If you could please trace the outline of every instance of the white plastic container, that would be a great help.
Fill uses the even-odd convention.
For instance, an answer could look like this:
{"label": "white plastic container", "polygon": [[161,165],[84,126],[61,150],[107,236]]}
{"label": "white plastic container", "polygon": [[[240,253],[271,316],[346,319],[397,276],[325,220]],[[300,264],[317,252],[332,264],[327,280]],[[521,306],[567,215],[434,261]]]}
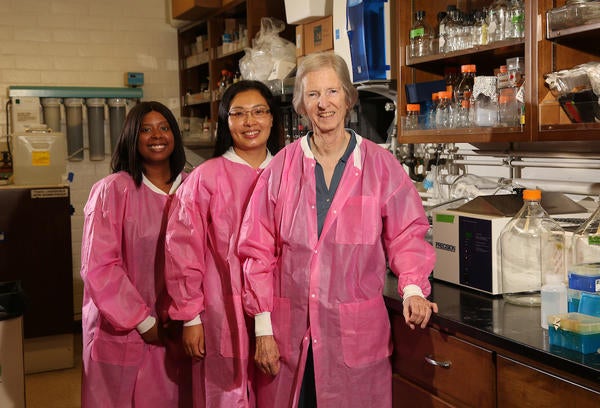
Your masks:
{"label": "white plastic container", "polygon": [[65,133],[53,132],[40,132],[38,133],[27,133],[15,134],[12,139],[13,149],[13,176],[15,185],[55,185],[64,184],[64,177],[66,171],[67,147]]}
{"label": "white plastic container", "polygon": [[332,15],[333,11],[333,0],[285,0],[285,7],[286,19],[288,24],[302,24],[317,20],[326,16]]}

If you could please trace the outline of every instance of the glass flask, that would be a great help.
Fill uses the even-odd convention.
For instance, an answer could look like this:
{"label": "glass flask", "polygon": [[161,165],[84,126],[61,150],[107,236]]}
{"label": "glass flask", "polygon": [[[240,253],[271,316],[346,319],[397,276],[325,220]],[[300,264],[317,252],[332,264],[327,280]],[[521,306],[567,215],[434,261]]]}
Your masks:
{"label": "glass flask", "polygon": [[574,233],[572,239],[572,264],[593,263],[600,262],[600,205],[594,212]]}

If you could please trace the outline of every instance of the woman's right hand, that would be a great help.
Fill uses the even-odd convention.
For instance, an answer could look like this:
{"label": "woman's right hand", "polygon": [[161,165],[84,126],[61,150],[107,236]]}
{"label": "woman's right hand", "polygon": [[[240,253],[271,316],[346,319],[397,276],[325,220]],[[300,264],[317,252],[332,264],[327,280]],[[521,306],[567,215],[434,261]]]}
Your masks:
{"label": "woman's right hand", "polygon": [[256,344],[255,361],[259,369],[265,374],[274,376],[277,375],[280,369],[280,356],[277,344],[273,335],[267,335],[265,336],[260,336],[256,337]]}
{"label": "woman's right hand", "polygon": [[205,349],[204,330],[202,324],[197,324],[199,325],[185,326],[183,327],[182,336],[182,341],[185,352],[187,355],[193,358],[200,359],[204,358],[205,354]]}

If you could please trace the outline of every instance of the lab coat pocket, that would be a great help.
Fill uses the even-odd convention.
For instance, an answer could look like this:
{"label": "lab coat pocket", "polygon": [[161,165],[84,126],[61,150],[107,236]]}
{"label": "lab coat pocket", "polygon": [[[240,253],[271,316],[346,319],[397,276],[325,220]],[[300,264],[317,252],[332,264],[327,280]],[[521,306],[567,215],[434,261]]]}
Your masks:
{"label": "lab coat pocket", "polygon": [[289,358],[290,352],[291,322],[291,304],[289,298],[282,298],[274,297],[273,311],[271,313],[271,318],[274,337],[278,346],[280,355],[284,359]]}
{"label": "lab coat pocket", "polygon": [[220,352],[223,357],[243,359],[248,358],[249,349],[248,348],[248,335],[242,305],[241,296],[236,295],[225,296],[224,303],[226,313],[221,322]]}
{"label": "lab coat pocket", "polygon": [[342,350],[344,362],[348,367],[359,367],[386,358],[391,355],[392,349],[389,318],[384,302],[383,297],[377,297],[366,301],[340,304],[339,308]]}
{"label": "lab coat pocket", "polygon": [[342,244],[375,244],[379,236],[378,232],[381,222],[379,208],[375,197],[369,196],[356,196],[349,198],[342,208],[337,217],[336,234],[336,242]]}
{"label": "lab coat pocket", "polygon": [[92,340],[91,355],[92,360],[104,363],[122,366],[136,366],[140,364],[143,358],[144,343],[138,333],[134,330],[127,332],[115,330],[106,323],[103,323],[97,332],[97,336]]}

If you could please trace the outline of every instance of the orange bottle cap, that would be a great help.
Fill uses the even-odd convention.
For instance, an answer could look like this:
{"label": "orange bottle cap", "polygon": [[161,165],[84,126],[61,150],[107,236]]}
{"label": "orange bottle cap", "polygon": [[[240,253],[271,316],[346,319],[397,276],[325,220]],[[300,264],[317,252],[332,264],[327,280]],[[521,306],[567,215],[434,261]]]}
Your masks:
{"label": "orange bottle cap", "polygon": [[538,189],[534,190],[524,190],[523,193],[523,199],[526,200],[540,200],[541,198],[541,190],[536,190]]}

